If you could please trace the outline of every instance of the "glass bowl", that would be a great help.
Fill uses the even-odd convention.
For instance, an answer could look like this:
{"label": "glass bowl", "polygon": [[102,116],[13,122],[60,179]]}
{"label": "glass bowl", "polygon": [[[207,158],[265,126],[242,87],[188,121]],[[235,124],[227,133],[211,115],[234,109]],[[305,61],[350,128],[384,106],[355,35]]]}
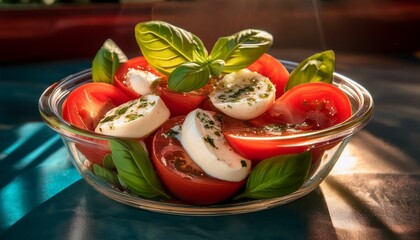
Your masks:
{"label": "glass bowl", "polygon": [[[305,133],[296,134],[291,136],[280,136],[275,140],[280,142],[284,139],[290,146],[290,142],[299,146],[335,146],[327,150],[324,154],[311,168],[309,176],[299,189],[285,196],[260,200],[253,200],[229,201],[218,204],[201,206],[176,202],[168,202],[143,198],[132,195],[115,187],[101,178],[93,174],[90,163],[76,146],[81,144],[88,148],[101,151],[101,141],[114,138],[75,127],[64,120],[61,111],[63,103],[70,92],[78,86],[91,81],[91,70],[88,69],[71,75],[52,85],[41,95],[39,102],[39,110],[42,118],[48,126],[60,134],[72,162],[85,181],[102,194],[118,202],[131,206],[156,212],[171,214],[204,216],[237,214],[258,211],[282,205],[297,199],[313,191],[328,175],[343,151],[351,136],[363,128],[371,119],[373,108],[373,100],[369,92],[356,82],[338,73],[334,73],[333,84],[346,93],[350,100],[353,110],[353,115],[346,121],[326,129]],[[297,63],[286,61],[281,62],[290,70],[296,67]]]}

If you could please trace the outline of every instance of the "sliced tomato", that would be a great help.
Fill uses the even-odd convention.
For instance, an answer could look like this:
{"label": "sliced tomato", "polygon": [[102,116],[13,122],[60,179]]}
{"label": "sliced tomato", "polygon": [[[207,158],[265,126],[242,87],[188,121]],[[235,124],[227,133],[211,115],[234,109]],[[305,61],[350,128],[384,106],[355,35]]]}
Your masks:
{"label": "sliced tomato", "polygon": [[128,85],[127,84],[126,77],[127,79],[127,73],[130,69],[134,69],[146,71],[150,72],[157,76],[162,76],[158,71],[151,67],[143,56],[139,56],[128,60],[128,61],[120,65],[115,74],[114,79],[114,85],[117,87],[132,99],[136,99],[140,97],[140,94],[133,90],[133,88]]}
{"label": "sliced tomato", "polygon": [[63,118],[70,123],[80,128],[81,128],[93,131],[106,112],[113,108],[130,100],[124,93],[114,86],[106,83],[101,83],[87,83],[78,87],[71,92],[67,98],[63,106]]}
{"label": "sliced tomato", "polygon": [[178,140],[174,137],[170,136],[171,129],[175,126],[183,123],[185,116],[178,116],[167,121],[156,134],[153,141],[152,154],[153,163],[158,175],[166,189],[178,198],[189,203],[206,205],[218,203],[227,199],[232,196],[245,184],[246,180],[239,182],[232,182],[216,179],[207,175],[188,155]]}
{"label": "sliced tomato", "polygon": [[[111,154],[111,151],[109,147],[108,141],[103,140],[89,139],[87,139],[89,140],[83,143],[76,143],[75,145],[77,149],[80,153],[84,155],[84,156],[89,162],[93,164],[97,164],[101,166],[103,165],[103,161],[106,155]],[[85,143],[88,142],[88,144]]]}
{"label": "sliced tomato", "polygon": [[[124,93],[114,86],[106,83],[87,83],[78,87],[70,93],[63,105],[63,118],[68,122],[80,128],[93,131],[106,112],[115,107],[130,100]],[[93,142],[91,146],[87,146],[86,143],[77,143],[76,146],[83,155],[93,163],[102,164],[103,157],[110,152],[107,142],[98,140]]]}
{"label": "sliced tomato", "polygon": [[267,158],[279,155],[299,153],[309,149],[305,146],[295,146],[296,142],[293,138],[288,140],[280,139],[277,137],[280,135],[291,135],[296,133],[296,131],[287,131],[287,129],[279,130],[282,132],[267,130],[265,125],[258,126],[252,125],[245,121],[234,120],[224,116],[224,123],[222,131],[227,141],[236,152],[248,159],[255,161],[260,161]]}
{"label": "sliced tomato", "polygon": [[172,117],[189,114],[188,113],[195,109],[206,99],[208,95],[213,89],[210,84],[196,91],[190,92],[175,92],[169,89],[166,81],[160,81],[157,87],[157,90],[160,96],[170,111]]}
{"label": "sliced tomato", "polygon": [[[229,124],[225,124],[224,134],[227,140],[233,149],[245,157],[257,161],[277,155],[297,153],[313,149],[298,142],[303,140],[292,139],[284,139],[276,138],[276,135],[291,135],[307,131],[312,131],[326,128],[341,123],[350,117],[352,113],[351,105],[347,96],[338,88],[331,84],[323,83],[306,83],[297,86],[288,91],[278,99],[272,107],[263,115],[256,119],[250,121],[247,126],[240,126]],[[317,151],[316,158],[322,155],[323,151]],[[266,129],[273,129],[273,125],[277,128],[275,131]],[[321,143],[318,147],[323,147]]]}
{"label": "sliced tomato", "polygon": [[286,84],[289,78],[289,73],[285,66],[275,58],[270,55],[265,53],[255,62],[248,67],[249,70],[257,72],[264,76],[269,78],[271,82],[275,85],[276,89],[276,99],[283,95]]}
{"label": "sliced tomato", "polygon": [[203,100],[204,101],[200,103],[197,107],[198,108],[208,111],[216,112],[219,113],[223,114],[220,110],[215,107],[209,98],[207,98]]}
{"label": "sliced tomato", "polygon": [[277,100],[273,106],[268,112],[272,117],[275,117],[286,123],[300,125],[303,129],[320,130],[338,124],[349,118],[352,114],[352,106],[346,94],[337,87],[331,84],[320,82],[312,82],[298,85],[285,93],[281,98]]}

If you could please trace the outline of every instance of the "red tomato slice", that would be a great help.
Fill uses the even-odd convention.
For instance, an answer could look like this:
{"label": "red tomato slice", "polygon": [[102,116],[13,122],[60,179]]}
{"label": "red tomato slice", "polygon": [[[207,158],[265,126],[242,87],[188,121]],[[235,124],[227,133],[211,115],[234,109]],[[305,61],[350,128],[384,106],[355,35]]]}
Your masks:
{"label": "red tomato slice", "polygon": [[[115,107],[130,100],[124,93],[114,86],[106,83],[87,83],[80,86],[71,92],[63,105],[63,118],[68,122],[80,128],[93,131],[106,112]],[[110,152],[107,142],[98,140],[96,145],[92,143],[92,146],[87,146],[84,144],[76,144],[77,147],[82,154],[93,163],[96,163],[102,165],[102,161],[105,155]]]}
{"label": "red tomato slice", "polygon": [[207,97],[208,95],[213,89],[211,85],[207,85],[199,90],[191,92],[175,92],[169,89],[166,81],[160,81],[157,87],[157,90],[160,96],[167,106],[171,113],[171,117],[173,117],[187,114],[198,107]]}
{"label": "red tomato slice", "polygon": [[195,204],[214,204],[227,199],[235,194],[246,182],[246,180],[239,182],[232,182],[215,179],[205,174],[203,170],[195,164],[185,151],[179,141],[174,138],[166,135],[175,125],[179,125],[183,123],[185,116],[179,116],[170,119],[162,125],[161,129],[156,134],[153,141],[152,156],[154,166],[164,186],[176,197],[184,201]]}
{"label": "red tomato slice", "polygon": [[289,73],[285,66],[275,58],[270,55],[265,53],[255,62],[248,67],[249,70],[257,72],[264,76],[269,78],[271,82],[275,85],[276,89],[276,99],[283,95],[286,84],[289,78]]}
{"label": "red tomato slice", "polygon": [[109,147],[108,141],[102,140],[96,140],[90,139],[90,144],[83,143],[76,143],[75,145],[79,152],[83,154],[89,161],[89,162],[93,164],[97,164],[101,166],[103,165],[103,160],[106,155],[111,154],[111,151]]}
{"label": "red tomato slice", "polygon": [[[285,128],[280,130],[282,135],[292,135],[300,132],[317,130],[325,128],[341,123],[350,117],[352,113],[351,105],[347,96],[339,89],[332,84],[322,83],[306,83],[297,86],[288,91],[278,99],[272,107],[262,116],[249,122],[247,126],[241,126],[225,124],[224,134],[227,140],[234,150],[245,157],[250,159],[259,161],[276,155],[297,153],[309,150],[308,146],[295,146],[298,140],[292,139],[287,140],[275,138],[275,132],[266,132],[267,127],[272,125]],[[315,157],[318,158],[321,154],[318,150]]]}
{"label": "red tomato slice", "polygon": [[150,72],[156,75],[157,76],[162,76],[158,71],[151,67],[143,56],[139,56],[128,60],[128,61],[120,65],[115,74],[114,79],[114,85],[117,87],[132,99],[136,99],[140,97],[140,94],[135,91],[129,86],[128,86],[126,81],[127,73],[130,69],[136,69]]}
{"label": "red tomato slice", "polygon": [[[267,131],[264,125],[259,126],[251,125],[246,121],[241,121],[224,116],[223,121],[224,125],[223,126],[222,131],[227,141],[236,152],[248,159],[255,161],[260,161],[270,157],[285,154],[293,154],[309,150],[306,146],[292,146],[297,142],[293,139],[287,140],[275,138],[280,134],[275,131]],[[285,131],[281,135],[291,135],[295,133]]]}
{"label": "red tomato slice", "polygon": [[302,125],[300,126],[304,129],[308,129],[317,130],[326,128],[341,123],[350,117],[352,113],[352,109],[351,104],[346,94],[337,87],[331,84],[320,82],[312,82],[298,85],[285,93],[281,98],[276,101],[272,108],[268,110],[269,115],[273,116],[286,123]]}
{"label": "red tomato slice", "polygon": [[114,86],[106,83],[87,83],[78,87],[69,94],[63,106],[63,118],[70,123],[80,128],[81,128],[93,131],[106,112],[115,107],[130,100],[124,93]]}

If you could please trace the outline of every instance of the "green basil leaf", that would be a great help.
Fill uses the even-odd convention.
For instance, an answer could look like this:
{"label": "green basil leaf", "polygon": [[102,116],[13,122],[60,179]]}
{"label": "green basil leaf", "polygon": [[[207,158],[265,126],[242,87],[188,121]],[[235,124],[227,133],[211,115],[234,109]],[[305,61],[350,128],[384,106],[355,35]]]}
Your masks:
{"label": "green basil leaf", "polygon": [[201,63],[205,63],[207,61],[208,57],[208,53],[206,48],[200,38],[193,34],[194,43],[193,56],[193,61]]}
{"label": "green basil leaf", "polygon": [[114,139],[109,141],[109,143],[112,153],[112,158],[118,173],[118,177],[124,182],[129,190],[134,194],[148,198],[162,196],[166,198],[171,198],[164,190],[155,172],[151,162],[143,147],[139,142],[132,140],[126,140]]}
{"label": "green basil leaf", "polygon": [[135,37],[142,53],[150,65],[163,74],[168,76],[180,65],[186,62],[202,62],[206,59],[208,54],[201,40],[193,34],[187,31],[167,23],[159,21],[150,21],[137,24],[135,28]]}
{"label": "green basil leaf", "polygon": [[262,199],[278,197],[292,193],[301,187],[308,175],[311,164],[311,153],[308,151],[303,153],[290,155],[281,155],[263,160],[255,167],[248,178],[245,192],[233,199],[238,199],[246,197],[256,199]]}
{"label": "green basil leaf", "polygon": [[291,73],[288,81],[286,85],[285,90],[286,91],[297,85],[304,83],[313,82],[319,82],[332,83],[334,70],[335,66],[335,55],[332,50],[328,50],[323,52],[317,53],[309,57],[300,63]]}
{"label": "green basil leaf", "polygon": [[208,65],[210,69],[210,72],[212,76],[216,76],[216,77],[220,76],[223,70],[225,63],[224,61],[220,59],[216,59],[216,60],[211,61]]}
{"label": "green basil leaf", "polygon": [[115,166],[112,159],[112,155],[110,154],[108,154],[104,157],[103,162],[103,166],[104,168],[112,170],[115,169]]}
{"label": "green basil leaf", "polygon": [[[130,174],[136,177],[142,177],[140,172],[133,160],[133,158],[131,154],[128,149],[122,148],[118,149],[117,146],[111,148],[113,161],[117,170],[119,174]],[[110,146],[115,145],[115,141],[110,141]]]}
{"label": "green basil leaf", "polygon": [[112,184],[118,184],[119,182],[118,178],[117,173],[113,171],[103,167],[97,164],[94,164],[93,167],[93,172],[95,175],[100,177],[104,179],[108,182]]}
{"label": "green basil leaf", "polygon": [[102,46],[98,51],[93,60],[92,65],[92,80],[95,82],[103,82],[112,84],[115,72],[121,63],[127,61],[127,57],[123,52],[111,39],[107,39]]}
{"label": "green basil leaf", "polygon": [[273,38],[271,34],[267,32],[259,30],[251,29],[247,29],[230,36],[224,37],[219,38],[215,44],[210,54],[210,60],[222,59],[225,63],[223,70],[224,73],[234,72],[247,67],[258,59],[261,55],[265,53],[272,44]]}
{"label": "green basil leaf", "polygon": [[140,179],[136,179],[136,181],[133,181],[133,178],[125,178],[125,176],[120,175],[120,183],[123,182],[121,185],[125,184],[130,191],[132,193],[138,196],[141,196],[147,198],[154,198],[160,196],[155,193],[155,189],[152,186],[145,184],[145,181],[140,181]]}
{"label": "green basil leaf", "polygon": [[168,86],[171,90],[179,92],[187,92],[195,90],[200,88],[206,85],[210,78],[210,70],[208,65],[201,65],[197,63],[188,62],[181,65],[176,68],[168,78]]}

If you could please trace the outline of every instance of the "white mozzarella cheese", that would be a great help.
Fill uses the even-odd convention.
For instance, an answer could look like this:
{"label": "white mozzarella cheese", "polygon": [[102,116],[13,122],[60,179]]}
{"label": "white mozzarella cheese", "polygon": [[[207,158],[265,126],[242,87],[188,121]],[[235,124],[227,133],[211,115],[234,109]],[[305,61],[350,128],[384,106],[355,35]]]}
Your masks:
{"label": "white mozzarella cheese", "polygon": [[126,79],[127,86],[131,87],[133,90],[141,95],[145,95],[153,93],[152,92],[152,87],[151,87],[154,81],[156,81],[159,77],[154,74],[147,71],[144,71],[136,69],[130,69],[127,73],[126,77],[127,81]]}
{"label": "white mozzarella cheese", "polygon": [[237,182],[246,178],[251,169],[251,161],[239,155],[233,151],[226,141],[221,131],[221,122],[213,117],[213,112],[207,111],[200,109],[196,109],[188,114],[184,122],[181,127],[180,135],[178,138],[186,151],[195,163],[203,169],[206,174],[218,179]]}
{"label": "white mozzarella cheese", "polygon": [[210,99],[215,107],[227,115],[240,120],[249,120],[257,117],[270,108],[275,103],[275,87],[268,78],[263,76],[256,72],[252,72],[246,68],[237,72],[228,74],[219,81],[216,88],[210,95]]}
{"label": "white mozzarella cheese", "polygon": [[170,112],[160,97],[156,95],[147,95],[137,99],[130,101],[108,111],[103,119],[99,123],[95,130],[97,132],[113,136],[132,138],[141,138],[146,136],[155,130],[169,118]]}

